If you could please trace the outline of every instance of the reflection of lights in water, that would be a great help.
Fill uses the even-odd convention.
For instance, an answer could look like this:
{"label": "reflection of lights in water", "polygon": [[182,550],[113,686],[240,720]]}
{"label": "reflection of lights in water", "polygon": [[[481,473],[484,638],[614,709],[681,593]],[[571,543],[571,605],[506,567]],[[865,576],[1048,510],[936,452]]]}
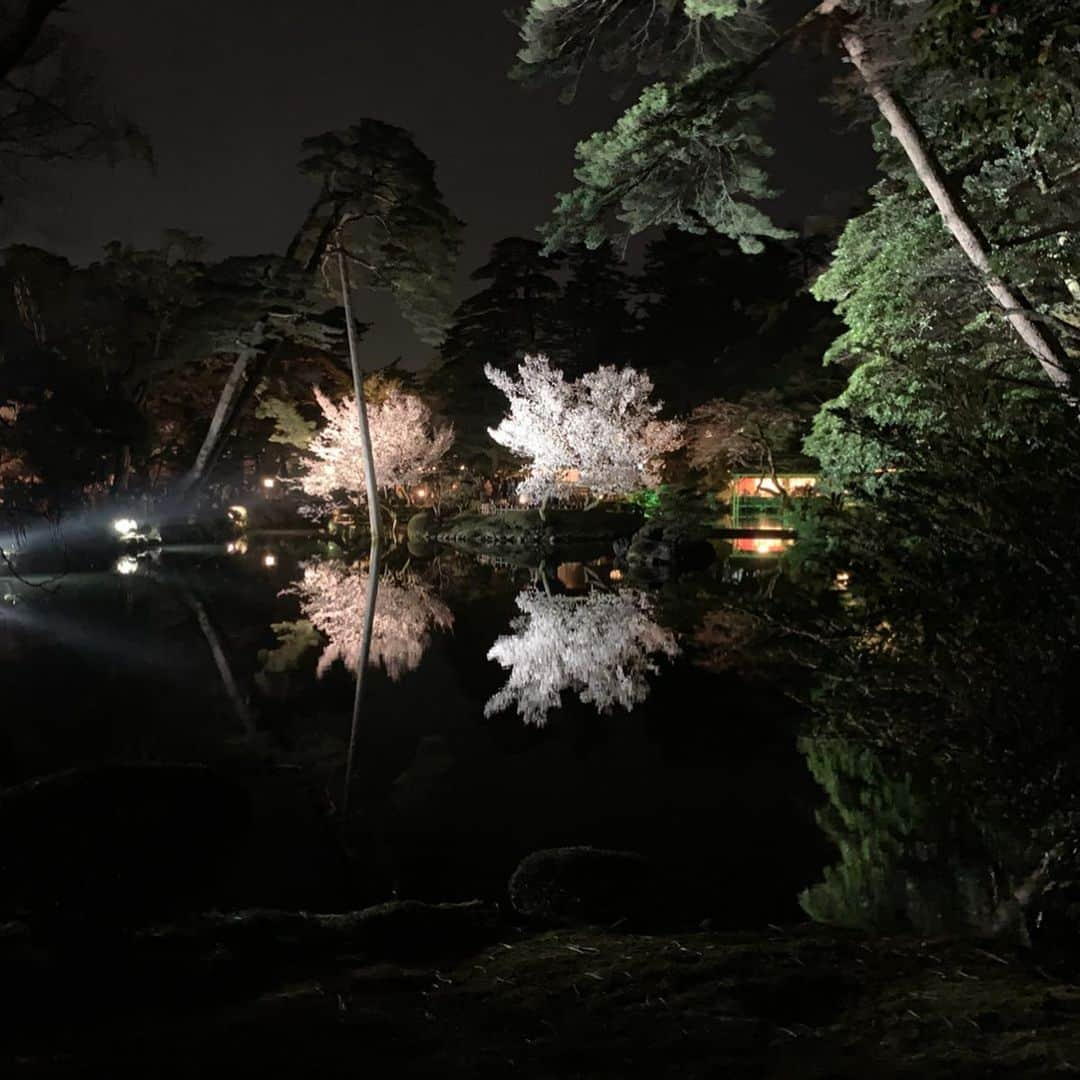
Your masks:
{"label": "reflection of lights in water", "polygon": [[273,477],[264,477],[262,480],[262,486],[266,489],[274,489],[276,481]]}
{"label": "reflection of lights in water", "polygon": [[245,555],[248,550],[248,544],[246,539],[240,538],[240,539],[227,543],[226,550],[228,554]]}
{"label": "reflection of lights in water", "polygon": [[125,555],[118,560],[114,568],[116,573],[125,576],[131,575],[137,572],[139,568],[139,564],[137,558],[129,555]]}
{"label": "reflection of lights in water", "polygon": [[623,576],[622,571],[617,568],[615,568],[610,571],[609,576],[610,580],[614,581],[618,581],[622,580]]}
{"label": "reflection of lights in water", "polygon": [[126,518],[114,520],[113,525],[114,530],[122,537],[127,538],[132,536],[138,531],[138,524],[134,519]]}
{"label": "reflection of lights in water", "polygon": [[274,568],[277,564],[277,558],[273,553],[268,553],[263,558],[263,565],[267,568]]}
{"label": "reflection of lights in water", "polygon": [[742,537],[734,539],[733,546],[734,551],[758,555],[773,555],[782,553],[795,542],[790,538],[770,537],[756,536],[758,537]]}

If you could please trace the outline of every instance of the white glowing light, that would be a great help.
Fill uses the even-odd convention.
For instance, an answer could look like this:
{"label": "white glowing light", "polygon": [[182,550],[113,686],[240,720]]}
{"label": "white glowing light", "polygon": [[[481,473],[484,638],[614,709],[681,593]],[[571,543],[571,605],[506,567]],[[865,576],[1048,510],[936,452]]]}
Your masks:
{"label": "white glowing light", "polygon": [[125,555],[118,560],[114,568],[116,573],[124,576],[128,576],[137,572],[139,568],[138,560],[133,556]]}
{"label": "white glowing light", "polygon": [[426,497],[427,493],[425,488],[422,487],[417,489],[416,494],[417,498],[422,498]]}
{"label": "white glowing light", "polygon": [[272,489],[275,485],[275,479],[272,477],[264,477],[262,480],[262,486],[267,489]]}
{"label": "white glowing light", "polygon": [[529,501],[528,495],[524,494],[520,494],[517,501],[521,505],[527,505]]}
{"label": "white glowing light", "polygon": [[273,554],[266,554],[263,559],[263,565],[267,568],[274,568],[277,564],[277,557]]}
{"label": "white glowing light", "polygon": [[134,535],[138,529],[138,524],[134,519],[126,518],[114,520],[113,525],[114,530],[121,536],[126,538]]}

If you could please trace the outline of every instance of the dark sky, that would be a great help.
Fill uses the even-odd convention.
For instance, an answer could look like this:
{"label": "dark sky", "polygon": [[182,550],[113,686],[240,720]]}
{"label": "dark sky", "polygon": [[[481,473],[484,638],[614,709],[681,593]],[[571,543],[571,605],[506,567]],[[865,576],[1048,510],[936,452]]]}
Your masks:
{"label": "dark sky", "polygon": [[[151,135],[157,160],[156,174],[134,166],[69,168],[49,174],[49,188],[19,208],[19,222],[5,224],[0,244],[16,239],[41,245],[83,263],[96,257],[111,238],[151,247],[165,227],[181,227],[210,239],[213,255],[283,251],[315,193],[310,182],[295,171],[300,141],[305,137],[371,117],[406,127],[437,166],[437,176],[450,207],[467,222],[461,287],[498,237],[531,233],[551,209],[554,193],[570,186],[574,143],[598,126],[607,126],[627,102],[612,102],[598,76],[589,82],[571,107],[558,104],[555,89],[526,90],[505,77],[517,47],[516,29],[502,13],[514,0],[147,0],[71,0],[66,20],[95,50],[106,100]],[[831,68],[817,54],[775,65],[771,81],[778,98],[776,178],[785,192],[778,211],[787,224],[844,204],[866,178],[866,135],[838,134],[841,124],[816,100]],[[384,301],[365,299],[363,317],[377,320],[364,345],[374,367],[402,353],[408,366],[418,366],[428,355]],[[804,8],[807,0],[779,0],[782,6]]]}

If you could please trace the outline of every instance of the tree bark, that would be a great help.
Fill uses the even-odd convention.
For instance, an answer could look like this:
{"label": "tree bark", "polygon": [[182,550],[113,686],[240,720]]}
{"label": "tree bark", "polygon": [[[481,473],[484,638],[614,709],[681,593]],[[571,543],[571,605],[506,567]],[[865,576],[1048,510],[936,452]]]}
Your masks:
{"label": "tree bark", "polygon": [[194,463],[182,482],[182,490],[188,492],[201,482],[217,454],[220,444],[228,431],[236,411],[236,406],[252,378],[252,370],[263,356],[259,350],[246,347],[238,356],[219,398],[212,420]]}
{"label": "tree bark", "polygon": [[237,682],[220,636],[217,632],[203,604],[191,590],[185,587],[183,593],[185,600],[193,612],[205,639],[227,695],[248,739],[254,739],[256,732],[254,723],[250,710]]}
{"label": "tree bark", "polygon": [[338,260],[347,329],[351,368],[354,381],[361,447],[363,457],[371,534],[374,550],[382,541],[377,482],[364,393],[362,374],[359,367],[358,350],[347,261],[344,251],[338,250]]}
{"label": "tree bark", "polygon": [[978,224],[958,193],[953,192],[947,176],[906,105],[889,89],[881,71],[859,33],[850,24],[842,30],[841,40],[848,55],[864,81],[882,116],[888,121],[894,138],[899,142],[921,182],[934,202],[946,227],[982,278],[985,287],[1029,350],[1035,357],[1052,384],[1069,402],[1073,404],[1071,364],[1069,356],[1052,330],[1035,320],[1032,305],[1020,290],[994,271],[990,259],[989,246]]}
{"label": "tree bark", "polygon": [[367,593],[365,599],[364,619],[360,648],[356,662],[356,680],[342,803],[343,815],[347,816],[354,772],[356,747],[360,721],[365,675],[370,653],[381,563],[381,544],[377,535],[373,534],[370,555]]}

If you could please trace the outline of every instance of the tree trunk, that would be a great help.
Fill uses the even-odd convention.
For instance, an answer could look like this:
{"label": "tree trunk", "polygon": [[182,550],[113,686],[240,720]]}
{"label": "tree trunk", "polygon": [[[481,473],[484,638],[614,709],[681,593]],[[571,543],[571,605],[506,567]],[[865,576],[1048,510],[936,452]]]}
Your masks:
{"label": "tree trunk", "polygon": [[985,287],[1055,387],[1068,401],[1072,402],[1071,360],[1056,336],[1045,324],[1035,320],[1033,308],[1021,291],[994,271],[990,259],[989,246],[976,221],[957,193],[953,192],[947,176],[905,104],[887,86],[884,77],[861,36],[849,24],[842,32],[843,45],[896,139],[904,150],[919,179],[933,200],[945,225],[982,279]]}
{"label": "tree trunk", "polygon": [[236,408],[252,376],[252,371],[261,355],[257,350],[248,348],[241,352],[237,358],[219,398],[211,423],[193,465],[185,477],[181,487],[184,492],[190,491],[202,481],[217,453],[220,445],[227,434],[236,413]]}
{"label": "tree trunk", "polygon": [[358,351],[347,263],[345,253],[339,250],[338,259],[347,328],[350,360],[356,398],[361,446],[363,456],[370,525],[373,549],[382,542],[377,482],[364,393],[362,375],[359,368]]}
{"label": "tree trunk", "polygon": [[250,710],[237,682],[221,639],[209,617],[204,605],[192,591],[185,587],[183,593],[185,600],[193,612],[205,639],[227,695],[248,739],[253,739],[256,733],[253,719]]}
{"label": "tree trunk", "polygon": [[373,534],[370,555],[367,593],[365,599],[364,619],[360,648],[356,662],[356,680],[342,804],[343,815],[347,815],[354,771],[356,746],[360,719],[365,675],[370,653],[381,562],[381,546],[379,538]]}

